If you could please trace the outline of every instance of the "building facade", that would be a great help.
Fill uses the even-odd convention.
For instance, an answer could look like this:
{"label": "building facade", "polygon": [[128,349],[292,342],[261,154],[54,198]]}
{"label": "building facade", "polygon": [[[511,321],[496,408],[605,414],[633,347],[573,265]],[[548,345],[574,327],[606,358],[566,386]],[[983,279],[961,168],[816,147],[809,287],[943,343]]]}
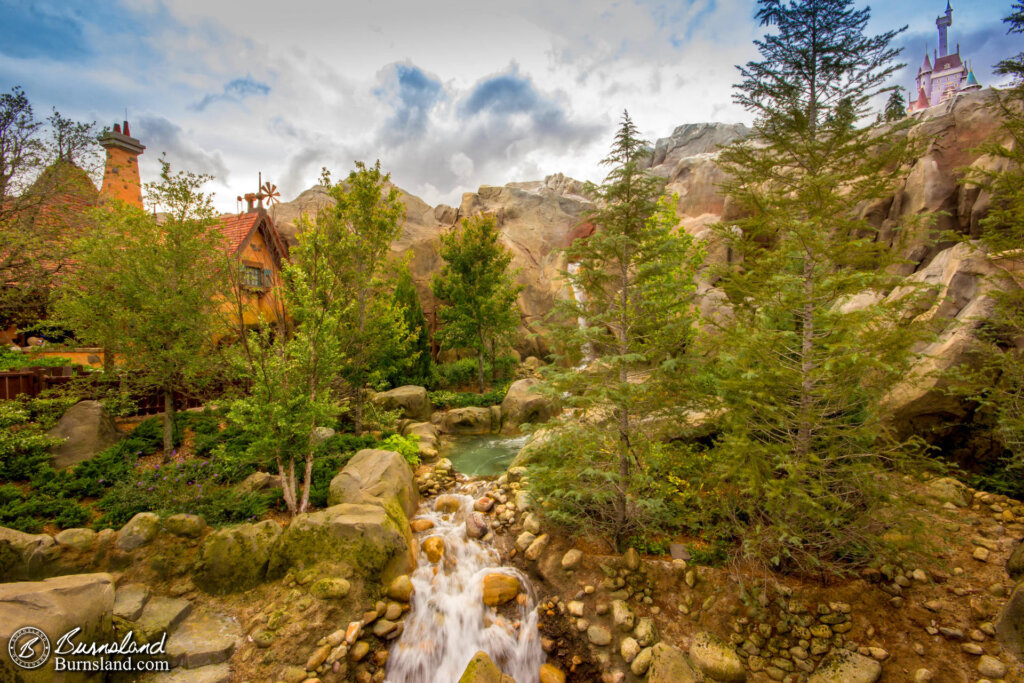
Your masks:
{"label": "building facade", "polygon": [[938,30],[938,49],[933,52],[933,60],[926,51],[924,61],[919,70],[915,82],[915,89],[909,100],[908,113],[914,113],[949,101],[959,93],[980,89],[981,87],[969,65],[961,56],[959,43],[956,47],[956,52],[950,53],[948,47],[949,30],[953,22],[953,9],[948,1],[945,13],[936,18],[936,26]]}

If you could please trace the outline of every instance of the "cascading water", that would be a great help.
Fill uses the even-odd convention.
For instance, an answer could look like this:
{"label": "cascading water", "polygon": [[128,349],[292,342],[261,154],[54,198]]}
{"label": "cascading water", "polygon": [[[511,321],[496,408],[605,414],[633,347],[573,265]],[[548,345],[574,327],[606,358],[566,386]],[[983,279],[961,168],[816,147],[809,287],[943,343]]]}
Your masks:
{"label": "cascading water", "polygon": [[[417,535],[419,542],[434,535],[444,539],[444,557],[436,564],[432,564],[421,549],[418,566],[411,576],[415,591],[403,633],[391,650],[387,666],[387,683],[450,683],[458,681],[476,651],[485,651],[502,671],[510,675],[519,683],[537,683],[545,656],[540,644],[534,594],[527,578],[512,567],[502,567],[497,550],[467,536],[465,520],[472,513],[473,499],[464,485],[454,494],[461,504],[455,513],[443,513],[433,509],[433,500],[422,506],[417,518],[432,520],[434,527]],[[521,597],[498,610],[483,603],[483,579],[490,573],[503,573],[517,577],[523,589]]]}
{"label": "cascading water", "polygon": [[[570,284],[574,298],[581,310],[586,301],[586,292],[574,281],[570,278]],[[579,367],[582,369],[592,360],[592,349],[590,343],[585,343],[582,348],[583,362]],[[580,263],[576,262],[568,263],[567,270],[570,275],[575,276],[579,271],[580,267]],[[577,325],[580,330],[586,329],[587,325],[586,319],[581,313],[577,318]]]}

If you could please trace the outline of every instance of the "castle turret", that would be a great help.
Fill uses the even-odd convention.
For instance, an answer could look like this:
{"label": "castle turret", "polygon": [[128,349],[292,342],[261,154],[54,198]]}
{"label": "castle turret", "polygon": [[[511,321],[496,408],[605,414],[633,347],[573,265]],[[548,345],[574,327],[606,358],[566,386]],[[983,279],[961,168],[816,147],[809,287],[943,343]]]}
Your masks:
{"label": "castle turret", "polygon": [[138,139],[131,137],[128,121],[124,121],[123,126],[115,124],[112,131],[106,131],[99,136],[98,142],[106,151],[106,159],[104,175],[100,196],[121,200],[129,204],[142,208],[141,180],[138,164],[138,156],[144,152],[145,148]]}
{"label": "castle turret", "polygon": [[938,57],[945,57],[948,53],[948,30],[952,24],[952,9],[948,0],[945,13],[936,19],[936,25],[938,29],[939,36]]}

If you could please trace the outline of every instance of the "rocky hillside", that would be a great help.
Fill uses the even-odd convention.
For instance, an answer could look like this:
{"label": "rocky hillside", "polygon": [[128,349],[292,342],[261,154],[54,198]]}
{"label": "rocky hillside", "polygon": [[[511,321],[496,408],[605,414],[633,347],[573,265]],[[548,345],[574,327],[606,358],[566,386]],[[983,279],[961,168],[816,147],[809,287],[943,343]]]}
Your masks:
{"label": "rocky hillside", "polygon": [[[959,185],[967,167],[994,168],[998,161],[977,153],[976,147],[998,131],[998,120],[986,104],[987,92],[978,92],[958,98],[952,107],[936,107],[923,112],[908,134],[928,141],[926,151],[907,171],[896,194],[863,208],[863,214],[904,260],[901,268],[906,277],[940,286],[929,309],[920,314],[928,318],[948,321],[937,340],[923,351],[931,357],[922,370],[942,369],[959,361],[977,323],[990,307],[987,278],[1002,265],[964,244],[956,244],[942,237],[948,232],[977,238],[980,220],[988,210],[989,198],[977,189]],[[531,337],[558,296],[569,296],[560,272],[566,267],[559,253],[590,207],[581,183],[558,174],[539,181],[480,187],[477,192],[464,194],[459,208],[442,205],[432,207],[416,197],[403,193],[407,208],[403,234],[393,247],[397,253],[412,252],[412,270],[429,318],[435,305],[429,290],[430,277],[439,269],[438,235],[465,217],[485,212],[496,217],[524,289],[519,301],[522,317],[520,353],[540,355],[546,350],[543,336]],[[697,238],[709,238],[709,226],[729,216],[730,202],[717,188],[725,176],[717,163],[716,148],[750,132],[745,126],[706,123],[678,126],[669,137],[656,141],[650,169],[668,180],[668,190],[679,196],[678,212],[685,229]],[[900,391],[893,409],[905,429],[918,431],[951,421],[970,424],[964,409],[944,396],[940,385],[930,379],[919,386]],[[275,208],[278,225],[292,239],[298,215],[319,208],[327,199],[322,189],[314,188]],[[938,435],[951,452],[978,448],[966,426]],[[722,296],[706,282],[699,289],[702,310],[713,313]],[[916,216],[928,217],[911,230],[897,231],[896,226]],[[725,259],[726,252],[709,245],[711,259]]]}

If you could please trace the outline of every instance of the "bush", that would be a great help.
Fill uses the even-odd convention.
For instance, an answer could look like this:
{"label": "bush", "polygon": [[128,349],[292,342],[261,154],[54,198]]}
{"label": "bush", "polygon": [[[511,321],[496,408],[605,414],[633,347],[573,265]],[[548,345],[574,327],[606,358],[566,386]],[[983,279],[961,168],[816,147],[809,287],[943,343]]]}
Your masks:
{"label": "bush", "polygon": [[[435,365],[436,371],[432,386],[435,389],[453,389],[477,383],[478,363],[476,357],[470,357],[451,362]],[[485,359],[484,368],[485,378],[489,378],[492,382],[507,380],[511,378],[518,364],[512,356],[503,356],[495,360],[493,365]]]}
{"label": "bush", "polygon": [[19,370],[19,369],[39,367],[61,367],[71,365],[71,361],[67,358],[59,357],[34,357],[28,353],[11,351],[8,347],[0,346],[0,371]]}
{"label": "bush", "polygon": [[430,401],[435,408],[442,409],[469,407],[486,407],[499,404],[503,401],[508,389],[508,383],[503,383],[492,390],[482,394],[474,392],[458,392],[443,390],[429,392]]}
{"label": "bush", "polygon": [[417,466],[420,462],[418,445],[419,437],[415,435],[403,436],[397,434],[393,434],[382,441],[379,448],[399,453],[413,467]]}

